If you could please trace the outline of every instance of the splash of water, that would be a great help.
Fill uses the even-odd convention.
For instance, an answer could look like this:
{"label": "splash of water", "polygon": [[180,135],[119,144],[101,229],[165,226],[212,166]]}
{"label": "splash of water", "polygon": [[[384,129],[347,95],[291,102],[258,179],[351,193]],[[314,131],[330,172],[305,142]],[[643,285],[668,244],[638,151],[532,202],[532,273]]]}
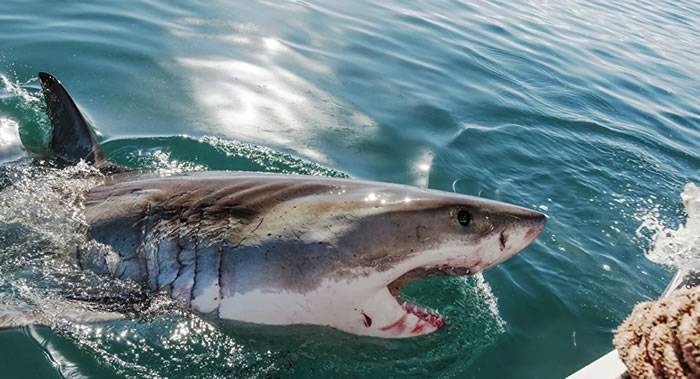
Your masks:
{"label": "splash of water", "polygon": [[638,235],[646,230],[653,232],[653,243],[647,254],[648,258],[654,262],[668,266],[678,270],[682,269],[696,271],[700,271],[700,187],[692,183],[687,183],[681,197],[687,213],[686,224],[674,229],[667,227],[656,217],[647,217],[637,231]]}
{"label": "splash of water", "polygon": [[488,309],[488,313],[487,313],[494,322],[493,326],[494,332],[493,334],[499,334],[505,331],[506,322],[500,315],[498,308],[498,301],[490,286],[483,277],[483,274],[478,274],[476,277],[475,293]]}
{"label": "splash of water", "polygon": [[44,104],[36,78],[32,78],[24,82],[16,81],[5,75],[0,74],[0,105],[2,105],[2,112],[0,112],[0,161],[6,161],[17,158],[20,154],[22,149],[32,152],[41,152],[48,144],[50,127],[48,118],[45,112]]}
{"label": "splash of water", "polygon": [[208,136],[204,136],[198,141],[205,143],[222,152],[230,157],[243,157],[263,167],[265,171],[300,174],[316,176],[347,177],[349,176],[334,169],[329,168],[317,163],[286,154],[281,153],[267,147],[214,137]]}
{"label": "splash of water", "polygon": [[0,74],[0,100],[6,100],[15,97],[21,99],[23,103],[31,105],[37,105],[41,102],[40,98],[26,89],[25,86],[29,85],[37,79],[33,78],[26,82],[22,83],[13,81],[5,75]]}
{"label": "splash of water", "polygon": [[20,143],[18,123],[13,119],[6,117],[0,117],[0,162],[18,158],[21,154],[21,143]]}
{"label": "splash of water", "polygon": [[[39,99],[22,86],[29,84],[25,83],[14,82],[4,75],[0,75],[0,103],[5,103],[14,104],[15,110],[21,112],[38,108],[34,107],[40,103]],[[0,113],[0,162],[13,160],[17,158],[21,155],[22,151],[19,132],[19,123],[16,118],[9,115]]]}
{"label": "splash of water", "polygon": [[138,149],[133,152],[129,153],[127,158],[141,168],[147,168],[151,171],[162,176],[170,176],[182,173],[194,171],[201,171],[206,170],[205,166],[193,163],[188,161],[175,159],[172,157],[172,153],[161,148],[154,148],[152,149]]}
{"label": "splash of water", "polygon": [[70,231],[76,231],[85,224],[81,205],[84,193],[90,188],[96,185],[102,180],[102,176],[97,169],[81,162],[80,164],[63,169],[22,164],[7,166],[4,176],[8,177],[13,183],[0,192],[0,219],[3,225],[17,225],[48,240],[58,251],[67,246],[75,246],[75,234]]}

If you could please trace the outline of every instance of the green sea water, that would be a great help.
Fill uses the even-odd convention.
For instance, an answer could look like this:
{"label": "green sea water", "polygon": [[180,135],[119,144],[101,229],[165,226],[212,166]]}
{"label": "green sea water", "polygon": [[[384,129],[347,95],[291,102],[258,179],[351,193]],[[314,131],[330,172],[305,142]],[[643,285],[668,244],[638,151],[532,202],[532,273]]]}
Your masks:
{"label": "green sea water", "polygon": [[272,327],[217,323],[171,308],[166,299],[157,299],[134,319],[87,326],[57,322],[53,329],[34,327],[0,332],[0,378],[356,377],[561,378],[611,349],[612,332],[637,302],[659,296],[673,272],[647,259],[656,232],[684,222],[680,193],[686,183],[700,181],[700,4],[693,1],[394,1],[190,1],[174,0],[86,1],[2,0],[0,6],[0,189],[0,304],[34,304],[59,321],[50,303],[67,293],[129,285],[79,272],[60,256],[71,249],[70,226],[80,221],[65,204],[91,181],[76,175],[87,168],[59,169],[37,163],[45,151],[48,126],[35,73],[46,70],[59,77],[98,129],[109,157],[124,165],[170,173],[192,170],[248,170],[351,177],[417,185],[505,201],[545,211],[551,219],[538,241],[518,256],[477,278],[435,278],[411,285],[408,295],[446,315],[449,325],[431,336],[407,340],[360,338],[318,326]]}

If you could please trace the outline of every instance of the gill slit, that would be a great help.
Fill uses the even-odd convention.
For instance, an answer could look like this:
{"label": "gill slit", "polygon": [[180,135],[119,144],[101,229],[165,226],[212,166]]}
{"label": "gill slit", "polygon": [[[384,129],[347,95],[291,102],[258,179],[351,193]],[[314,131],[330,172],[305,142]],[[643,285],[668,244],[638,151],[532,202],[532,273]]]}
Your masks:
{"label": "gill slit", "polygon": [[204,211],[200,211],[199,219],[196,227],[194,232],[192,236],[193,241],[192,242],[194,251],[193,274],[192,284],[190,288],[190,307],[192,307],[192,303],[194,300],[194,290],[197,285],[197,272],[199,256],[200,252],[199,245],[200,237],[201,225],[204,215]]}
{"label": "gill slit", "polygon": [[223,302],[223,293],[222,280],[222,276],[223,248],[223,244],[220,244],[217,249],[218,255],[218,261],[217,265],[218,275],[218,291],[219,289],[218,303],[217,307],[215,311],[217,316],[220,317],[220,308]]}

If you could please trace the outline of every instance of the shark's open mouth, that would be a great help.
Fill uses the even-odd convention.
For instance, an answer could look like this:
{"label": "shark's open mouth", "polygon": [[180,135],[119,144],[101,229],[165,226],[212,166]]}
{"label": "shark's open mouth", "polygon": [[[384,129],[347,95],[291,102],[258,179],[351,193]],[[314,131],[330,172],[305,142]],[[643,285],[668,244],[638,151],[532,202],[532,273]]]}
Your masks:
{"label": "shark's open mouth", "polygon": [[[472,274],[470,269],[465,267],[458,267],[447,265],[442,265],[430,268],[416,268],[404,274],[389,284],[388,287],[390,293],[406,312],[415,316],[436,329],[443,327],[446,323],[445,319],[436,311],[423,306],[405,301],[402,296],[401,289],[413,281],[435,275],[450,276],[464,276]],[[396,326],[394,325],[388,325],[387,330]],[[420,333],[420,330],[413,330],[412,333]]]}

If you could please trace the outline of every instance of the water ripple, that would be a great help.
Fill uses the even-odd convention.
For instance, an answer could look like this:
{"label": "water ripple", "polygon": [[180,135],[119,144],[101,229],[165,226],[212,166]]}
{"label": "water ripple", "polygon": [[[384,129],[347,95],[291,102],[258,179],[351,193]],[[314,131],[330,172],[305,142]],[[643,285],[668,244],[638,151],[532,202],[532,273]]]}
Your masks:
{"label": "water ripple", "polygon": [[[695,1],[465,1],[367,2],[267,1],[234,3],[218,0],[201,3],[155,0],[58,6],[47,0],[7,0],[0,3],[0,147],[0,160],[26,156],[20,162],[0,164],[0,194],[20,187],[14,168],[45,152],[49,130],[34,73],[51,70],[61,79],[105,136],[108,153],[120,163],[156,170],[165,175],[195,169],[251,170],[355,177],[413,184],[484,196],[545,210],[551,217],[545,233],[527,252],[485,274],[488,291],[478,283],[438,279],[418,287],[414,293],[446,311],[455,325],[429,339],[405,342],[356,339],[323,329],[264,330],[233,327],[222,332],[191,316],[110,324],[111,338],[87,336],[74,328],[58,334],[34,330],[31,337],[14,335],[13,341],[40,340],[56,363],[65,362],[65,376],[162,376],[167,370],[184,376],[197,374],[184,363],[197,361],[214,375],[267,376],[362,376],[563,377],[609,348],[611,331],[637,301],[658,296],[670,274],[665,267],[649,261],[645,254],[654,245],[654,233],[638,228],[652,221],[664,230],[676,229],[685,219],[679,195],[687,183],[700,181],[700,25],[700,8]],[[20,251],[44,252],[53,240],[45,237],[34,245],[20,236],[44,230],[36,226],[0,222],[0,272],[9,273],[29,262],[38,264],[32,273],[58,273],[67,268],[41,254],[24,261]],[[1,299],[17,300],[27,293],[4,278],[0,283]],[[157,356],[150,361],[120,337],[124,331]],[[42,359],[42,351],[19,357],[15,367]],[[165,345],[163,340],[189,331],[192,335]],[[234,351],[234,371],[226,371],[227,353]],[[45,221],[41,206],[32,214]],[[15,128],[26,151],[19,151]],[[0,352],[15,347],[0,342]]]}

